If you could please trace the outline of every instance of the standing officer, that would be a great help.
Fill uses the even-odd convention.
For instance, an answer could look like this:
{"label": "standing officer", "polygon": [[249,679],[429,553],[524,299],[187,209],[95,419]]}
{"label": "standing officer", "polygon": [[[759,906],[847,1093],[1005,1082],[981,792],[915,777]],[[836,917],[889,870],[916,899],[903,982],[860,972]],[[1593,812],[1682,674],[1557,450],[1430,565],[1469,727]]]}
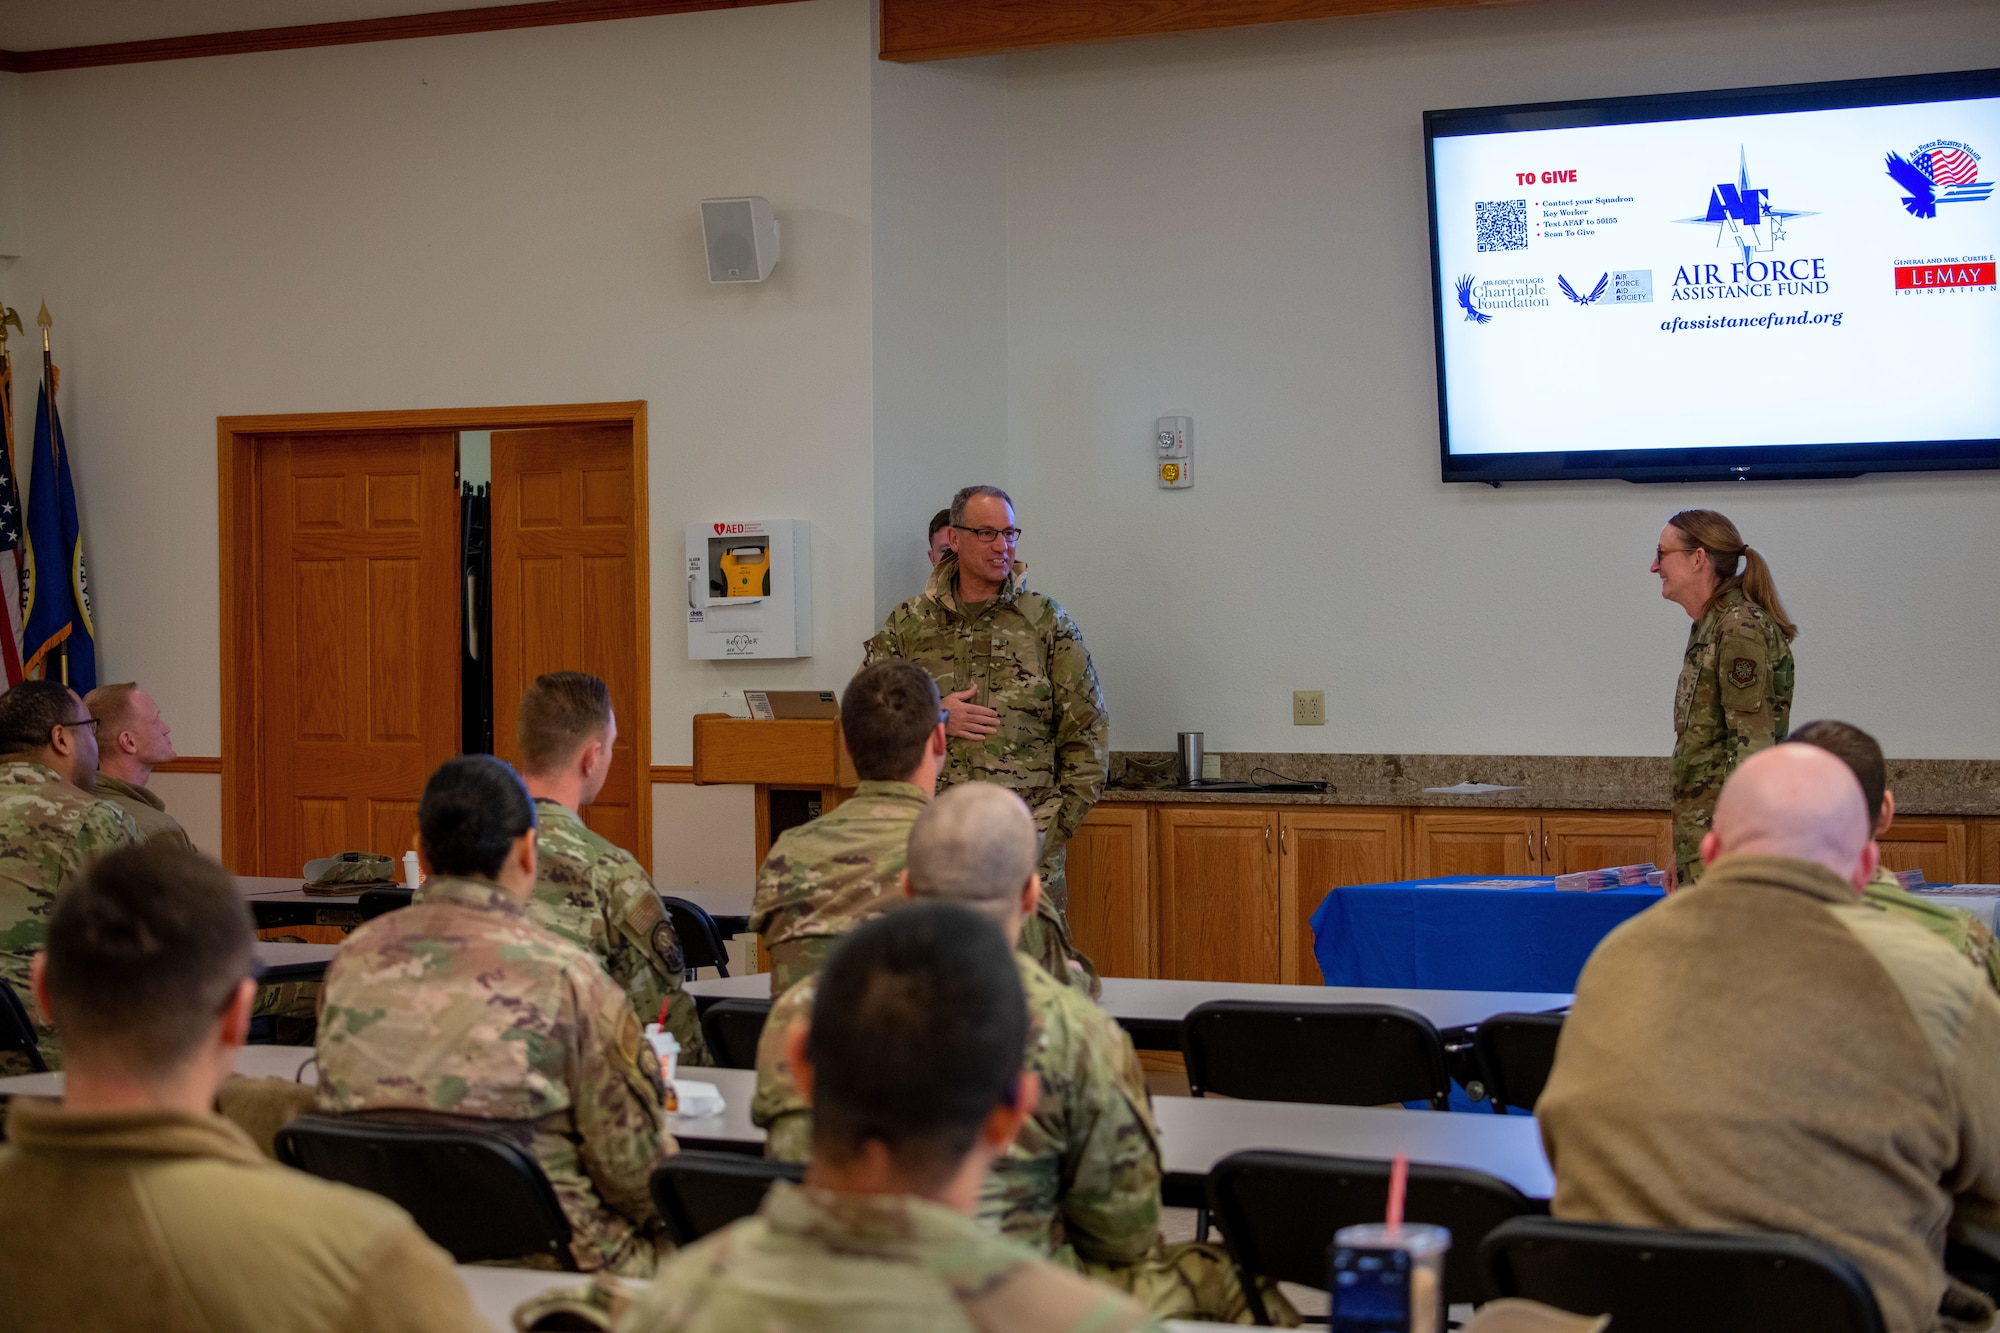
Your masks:
{"label": "standing officer", "polygon": [[936,679],[946,711],[949,748],[939,790],[967,781],[989,781],[1016,791],[1029,806],[1042,839],[1043,910],[1028,927],[1022,948],[1060,972],[1069,959],[1090,970],[1069,940],[1066,918],[1066,843],[1102,793],[1108,765],[1108,720],[1096,675],[1081,634],[1059,603],[1022,585],[1015,559],[1019,532],[1010,498],[1000,488],[975,484],[956,493],[950,511],[950,552],[937,562],[924,594],[898,606],[865,648],[868,663],[899,657],[921,665]]}
{"label": "standing officer", "polygon": [[1687,510],[1673,516],[1662,531],[1651,571],[1661,578],[1663,598],[1680,604],[1693,620],[1675,701],[1676,740],[1671,772],[1674,849],[1679,884],[1691,884],[1701,873],[1699,850],[1725,779],[1748,755],[1787,739],[1794,684],[1794,662],[1788,645],[1798,632],[1781,605],[1767,564],[1724,515],[1708,510]]}

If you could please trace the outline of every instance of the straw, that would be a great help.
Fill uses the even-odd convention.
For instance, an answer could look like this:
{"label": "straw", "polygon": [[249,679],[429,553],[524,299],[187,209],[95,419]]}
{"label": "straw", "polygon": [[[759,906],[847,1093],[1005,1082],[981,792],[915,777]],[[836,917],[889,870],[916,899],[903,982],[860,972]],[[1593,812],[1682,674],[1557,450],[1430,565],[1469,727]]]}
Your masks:
{"label": "straw", "polygon": [[671,996],[663,998],[658,1019],[656,1024],[662,1032],[666,1032],[667,1017],[671,1001]]}
{"label": "straw", "polygon": [[1408,1158],[1406,1153],[1398,1152],[1393,1159],[1390,1180],[1386,1219],[1386,1228],[1391,1235],[1397,1234],[1401,1226],[1404,1212],[1408,1170]]}

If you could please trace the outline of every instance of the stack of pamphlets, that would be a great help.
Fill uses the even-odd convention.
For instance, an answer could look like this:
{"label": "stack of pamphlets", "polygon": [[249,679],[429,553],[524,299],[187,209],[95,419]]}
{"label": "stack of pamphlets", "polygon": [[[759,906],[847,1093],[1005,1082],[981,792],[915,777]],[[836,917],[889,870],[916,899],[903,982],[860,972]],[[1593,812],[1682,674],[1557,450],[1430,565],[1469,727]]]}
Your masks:
{"label": "stack of pamphlets", "polygon": [[1637,864],[1558,875],[1555,882],[1557,890],[1592,892],[1627,886],[1645,885],[1664,889],[1666,875],[1651,862]]}
{"label": "stack of pamphlets", "polygon": [[1888,872],[1901,889],[1907,892],[1920,892],[1927,886],[1923,869]]}

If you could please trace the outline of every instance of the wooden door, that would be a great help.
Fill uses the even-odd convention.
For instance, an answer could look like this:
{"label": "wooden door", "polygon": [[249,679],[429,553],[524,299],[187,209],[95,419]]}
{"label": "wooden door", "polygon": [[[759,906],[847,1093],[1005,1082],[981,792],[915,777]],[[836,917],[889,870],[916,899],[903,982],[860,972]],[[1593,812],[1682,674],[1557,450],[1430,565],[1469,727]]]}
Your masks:
{"label": "wooden door", "polygon": [[1969,880],[1966,821],[1958,819],[1897,818],[1878,840],[1884,865],[1895,871],[1921,869],[1928,883],[1950,884]]}
{"label": "wooden door", "polygon": [[250,865],[237,865],[239,873],[298,875],[307,860],[353,849],[399,857],[411,847],[421,789],[435,766],[459,751],[459,583],[456,439],[453,433],[268,436],[257,449],[256,700],[257,825]]}
{"label": "wooden door", "polygon": [[1605,814],[1582,813],[1542,817],[1541,874],[1554,875],[1647,862],[1665,870],[1673,865],[1671,822],[1665,815]]}
{"label": "wooden door", "polygon": [[618,727],[612,769],[601,794],[582,814],[589,827],[651,866],[649,654],[643,466],[633,450],[630,426],[619,424],[499,431],[492,433],[493,656],[496,752],[512,761],[518,758],[515,721],[521,695],[536,675],[559,670],[588,671],[608,683]]}
{"label": "wooden door", "polygon": [[1540,875],[1544,873],[1539,846],[1540,820],[1532,815],[1462,813],[1457,811],[1417,810],[1413,821],[1414,875],[1421,878],[1460,875]]}
{"label": "wooden door", "polygon": [[1067,844],[1068,917],[1075,945],[1092,958],[1102,976],[1151,977],[1156,975],[1152,934],[1153,875],[1149,809],[1142,805],[1099,805],[1095,807]]}
{"label": "wooden door", "polygon": [[1968,837],[1968,874],[1983,883],[2000,882],[2000,819],[1969,820]]}
{"label": "wooden door", "polygon": [[1405,878],[1407,817],[1401,810],[1338,811],[1288,810],[1279,812],[1280,979],[1287,984],[1324,984],[1324,979],[1314,956],[1311,917],[1330,890],[1351,885],[1389,882]]}
{"label": "wooden door", "polygon": [[1159,974],[1162,978],[1276,983],[1280,970],[1276,861],[1276,817],[1272,811],[1219,806],[1170,807],[1158,811],[1159,900]]}

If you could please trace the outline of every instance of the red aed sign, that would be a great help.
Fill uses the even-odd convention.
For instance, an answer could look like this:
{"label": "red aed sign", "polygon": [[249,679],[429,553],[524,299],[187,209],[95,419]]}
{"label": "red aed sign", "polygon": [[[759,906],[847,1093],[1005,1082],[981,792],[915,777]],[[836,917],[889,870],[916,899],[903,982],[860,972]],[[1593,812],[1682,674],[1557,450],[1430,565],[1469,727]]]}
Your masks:
{"label": "red aed sign", "polygon": [[1927,288],[1993,286],[1996,281],[1996,263],[1990,262],[1978,263],[1895,266],[1895,284],[1897,290],[1911,290]]}

